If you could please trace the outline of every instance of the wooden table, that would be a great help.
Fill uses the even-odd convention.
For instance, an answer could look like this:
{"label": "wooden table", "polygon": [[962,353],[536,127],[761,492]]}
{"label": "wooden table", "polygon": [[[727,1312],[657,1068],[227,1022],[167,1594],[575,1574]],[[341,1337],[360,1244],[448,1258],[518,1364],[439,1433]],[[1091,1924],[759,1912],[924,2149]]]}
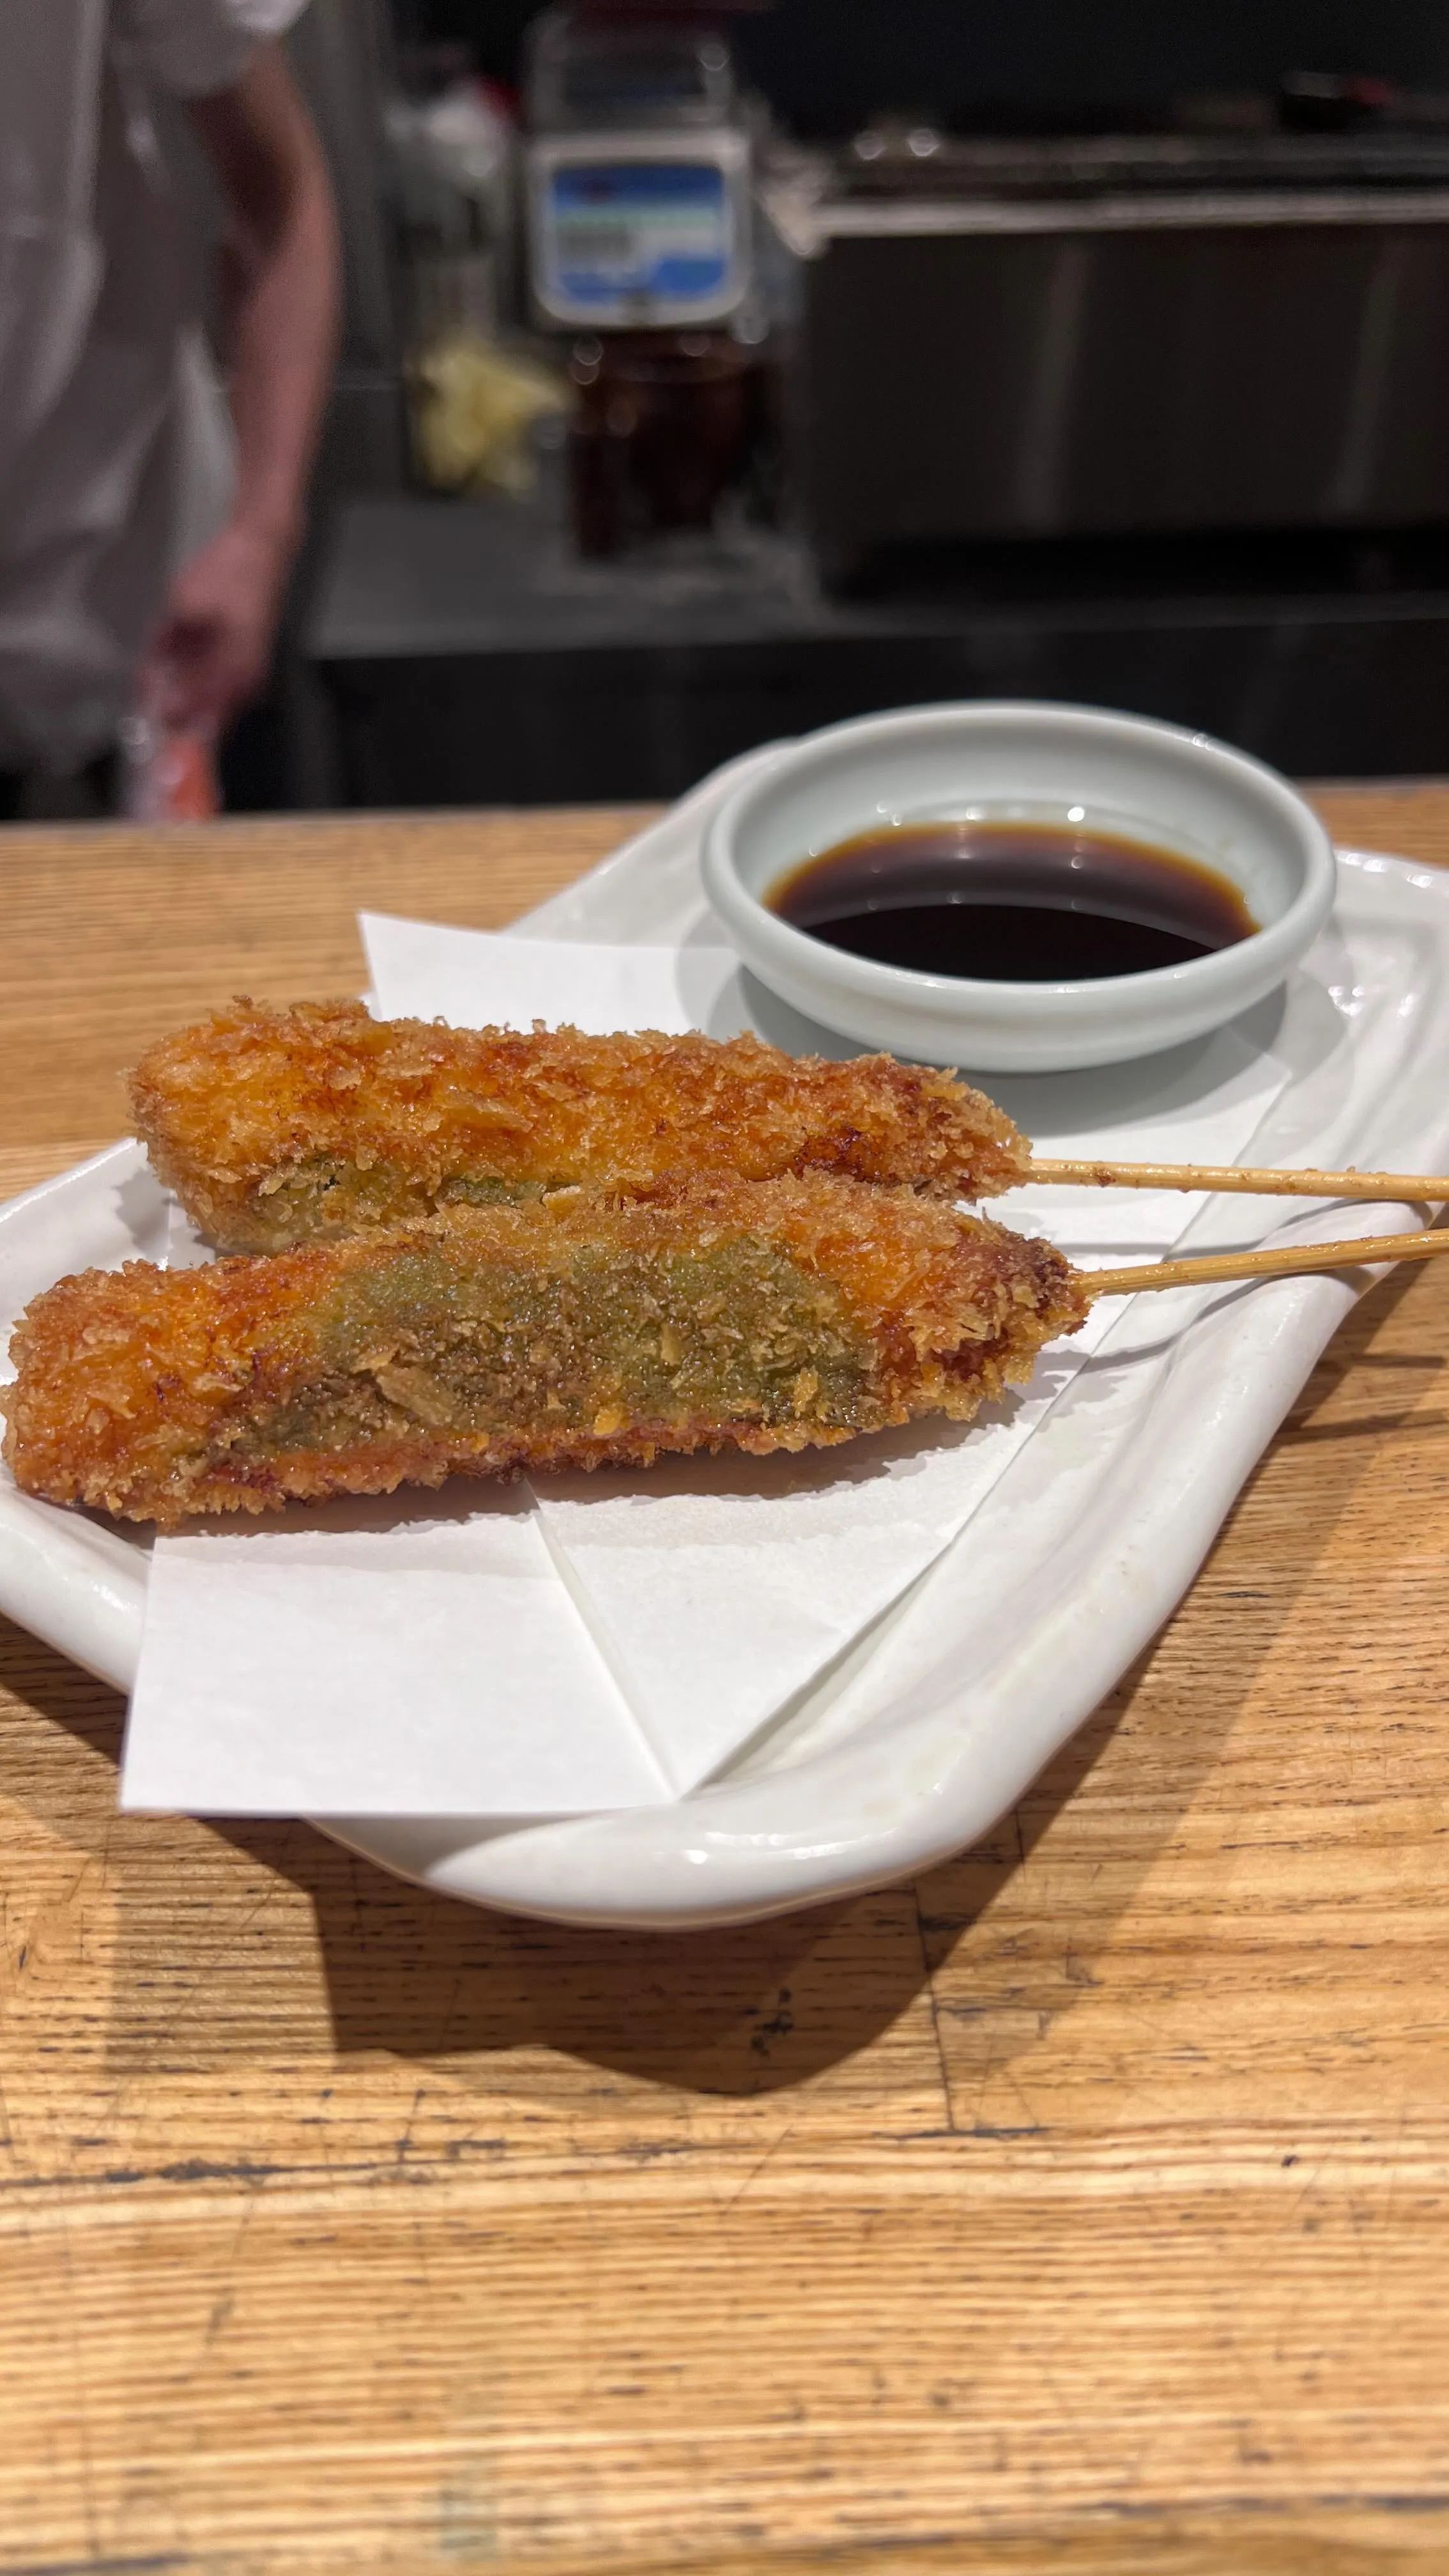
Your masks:
{"label": "wooden table", "polygon": [[[1336,1340],[1175,1621],[989,1844],[919,1883],[745,1931],[674,1938],[573,1933],[489,1915],[403,1887],[303,1826],[120,1819],[114,1805],[121,1701],[13,1628],[3,1632],[3,1935],[0,1964],[0,2571],[316,2576],[323,2570],[807,2570],[1376,2571],[1449,2566],[1449,1569],[1449,1268],[1379,1287]],[[153,1032],[245,987],[276,998],[356,988],[360,903],[494,925],[576,874],[638,817],[580,814],[230,824],[161,840],[112,828],[0,835],[0,1188],[20,1188],[120,1132],[116,1072]],[[1325,794],[1339,836],[1449,861],[1449,787]]]}

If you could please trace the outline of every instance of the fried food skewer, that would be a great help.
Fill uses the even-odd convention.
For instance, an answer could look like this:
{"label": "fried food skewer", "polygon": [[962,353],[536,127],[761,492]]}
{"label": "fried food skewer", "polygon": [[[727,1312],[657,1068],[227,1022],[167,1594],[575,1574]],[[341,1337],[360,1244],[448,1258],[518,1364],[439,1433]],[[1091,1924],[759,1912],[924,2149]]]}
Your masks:
{"label": "fried food skewer", "polygon": [[732,1448],[757,1454],[829,1445],[931,1413],[968,1421],[985,1401],[1027,1378],[1044,1343],[1077,1329],[1098,1297],[1428,1258],[1449,1252],[1449,1233],[1369,1238],[1078,1272],[1049,1245],[907,1193],[816,1176],[759,1184],[716,1180],[625,1205],[579,1191],[522,1207],[453,1211],[422,1224],[277,1256],[169,1273],[139,1262],[62,1281],[31,1304],[16,1330],[4,1452],[22,1491],[172,1528],[194,1512],[274,1510],[289,1501],[441,1483],[447,1475],[652,1461],[659,1453]]}
{"label": "fried food skewer", "polygon": [[427,1216],[447,1205],[522,1200],[573,1184],[644,1193],[668,1179],[717,1171],[755,1180],[820,1171],[957,1198],[990,1198],[1024,1182],[1414,1202],[1449,1200],[1449,1177],[1039,1158],[1000,1108],[947,1072],[876,1056],[839,1062],[791,1058],[755,1040],[560,1031],[454,1031],[434,1022],[377,1022],[356,1002],[270,1010],[239,1002],[230,1012],[157,1042],[132,1076],[132,1112],[158,1174],[219,1249],[265,1253]]}
{"label": "fried food skewer", "polygon": [[188,1515],[440,1483],[449,1474],[649,1462],[662,1452],[731,1448],[758,1454],[834,1443],[931,1413],[961,1420],[1031,1372],[1040,1344],[1084,1320],[1087,1292],[1055,1248],[912,1193],[814,1174],[757,1184],[726,1179],[677,1187],[648,1202],[573,1191],[521,1206],[452,1210],[411,1227],[171,1273],[139,1262],[62,1281],[31,1304],[16,1329],[4,1453],[23,1491],[171,1528]]}
{"label": "fried food skewer", "polygon": [[155,1168],[208,1238],[222,1250],[264,1252],[427,1216],[443,1206],[527,1199],[572,1184],[644,1193],[666,1180],[716,1172],[758,1181],[819,1170],[884,1185],[909,1184],[947,1197],[993,1195],[1021,1179],[1029,1149],[1005,1114],[947,1072],[880,1057],[796,1060],[748,1036],[722,1043],[695,1034],[474,1031],[414,1020],[377,1022],[356,1002],[272,1010],[239,1001],[232,1010],[156,1043],[131,1078],[132,1113]]}

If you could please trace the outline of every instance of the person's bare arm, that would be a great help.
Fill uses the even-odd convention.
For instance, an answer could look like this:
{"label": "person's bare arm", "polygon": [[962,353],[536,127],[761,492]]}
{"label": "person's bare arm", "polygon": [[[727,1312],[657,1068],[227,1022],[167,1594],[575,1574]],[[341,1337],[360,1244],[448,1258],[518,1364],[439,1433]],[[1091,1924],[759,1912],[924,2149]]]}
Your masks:
{"label": "person's bare arm", "polygon": [[265,680],[281,595],[301,531],[305,489],[336,351],[339,267],[336,222],[322,150],[279,43],[264,43],[233,88],[189,103],[188,114],[218,179],[227,214],[228,381],[237,440],[237,485],[232,513],[219,535],[183,565],[172,584],[143,677],[143,691],[166,722],[183,730],[225,726]]}

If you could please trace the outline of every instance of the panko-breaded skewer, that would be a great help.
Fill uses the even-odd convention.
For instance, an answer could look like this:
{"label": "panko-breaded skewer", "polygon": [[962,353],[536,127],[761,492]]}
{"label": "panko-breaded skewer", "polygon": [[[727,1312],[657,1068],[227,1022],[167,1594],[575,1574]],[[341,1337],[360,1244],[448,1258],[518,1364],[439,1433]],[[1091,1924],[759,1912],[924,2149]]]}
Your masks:
{"label": "panko-breaded skewer", "polygon": [[696,1035],[459,1031],[420,1021],[377,1022],[352,1002],[270,1010],[240,1001],[229,1011],[156,1043],[132,1075],[132,1113],[156,1169],[209,1239],[222,1250],[266,1252],[422,1217],[450,1204],[521,1200],[572,1184],[644,1192],[668,1178],[714,1171],[755,1179],[819,1170],[948,1197],[991,1198],[1024,1182],[1405,1201],[1449,1201],[1449,1176],[1040,1159],[998,1106],[947,1072],[868,1055],[842,1062],[791,1058],[748,1037],[721,1043]]}
{"label": "panko-breaded skewer", "polygon": [[634,1193],[673,1177],[721,1171],[757,1181],[815,1170],[962,1198],[997,1194],[1022,1178],[1029,1148],[1002,1111],[948,1073],[875,1055],[841,1062],[792,1058],[747,1036],[722,1043],[700,1036],[451,1030],[439,1022],[376,1021],[350,1001],[273,1010],[244,1002],[152,1045],[131,1078],[132,1114],[156,1170],[209,1240],[225,1251],[266,1252],[426,1216],[449,1204],[521,1199],[574,1183]]}
{"label": "panko-breaded skewer", "polygon": [[934,1413],[961,1420],[1029,1372],[1042,1343],[1081,1324],[1087,1296],[1055,1249],[912,1193],[811,1174],[752,1184],[729,1178],[671,1187],[654,1199],[623,1202],[578,1190],[522,1205],[452,1210],[409,1227],[171,1273],[140,1263],[63,1280],[32,1303],[15,1330],[4,1454],[24,1492],[172,1527],[188,1515],[440,1483],[447,1475],[650,1461],[663,1451],[805,1449]]}

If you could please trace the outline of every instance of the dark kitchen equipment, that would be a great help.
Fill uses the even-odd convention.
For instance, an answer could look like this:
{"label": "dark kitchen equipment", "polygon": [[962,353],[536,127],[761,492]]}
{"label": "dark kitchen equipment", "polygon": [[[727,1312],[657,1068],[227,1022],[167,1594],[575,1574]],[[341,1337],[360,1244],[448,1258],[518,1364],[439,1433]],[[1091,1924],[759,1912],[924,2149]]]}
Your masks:
{"label": "dark kitchen equipment", "polygon": [[887,549],[1156,532],[1402,528],[1449,523],[1449,138],[1433,133],[1178,135],[955,142],[924,125],[881,128],[765,180],[763,207],[788,269],[793,325],[786,400],[792,490],[800,524],[828,581],[850,580]]}

